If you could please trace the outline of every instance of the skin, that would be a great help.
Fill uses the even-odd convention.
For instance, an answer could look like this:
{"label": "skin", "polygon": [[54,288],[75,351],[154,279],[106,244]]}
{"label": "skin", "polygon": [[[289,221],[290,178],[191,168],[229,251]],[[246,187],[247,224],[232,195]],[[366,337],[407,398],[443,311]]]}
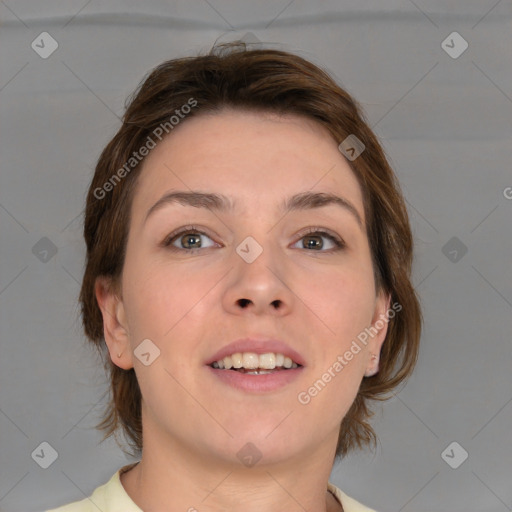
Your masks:
{"label": "skin", "polygon": [[[379,353],[387,331],[387,323],[307,406],[298,402],[297,393],[308,389],[347,350],[360,332],[374,324],[389,309],[389,297],[376,292],[369,245],[364,226],[364,211],[361,191],[355,176],[328,132],[316,122],[299,117],[225,110],[218,114],[197,116],[183,122],[146,157],[133,200],[125,264],[118,293],[103,277],[96,281],[96,296],[103,313],[105,337],[113,363],[124,369],[134,368],[142,391],[143,449],[141,462],[122,477],[122,484],[133,501],[145,511],[288,511],[331,511],[343,509],[326,489],[334,459],[340,423],[354,399],[365,371],[375,366],[369,355]],[[300,377],[277,392],[247,393],[230,388],[212,375],[204,363],[219,349],[235,339],[255,334],[284,340],[305,358],[306,364]],[[171,203],[157,210],[144,222],[147,210],[165,193],[177,190],[223,193],[240,203],[232,214]],[[283,199],[304,191],[336,193],[352,203],[363,221],[363,229],[349,211],[334,205],[283,214],[277,209]],[[174,251],[161,245],[170,233],[191,223],[207,233],[195,247],[202,247],[191,255],[181,234],[173,240]],[[149,339],[161,350],[159,358],[146,367],[132,353],[143,339]],[[263,247],[263,253],[249,265],[234,250],[249,235]],[[236,454],[249,441],[263,454],[259,462],[250,468],[242,465]],[[346,247],[335,252],[333,243],[322,235],[303,235],[306,227],[326,228],[343,239]],[[311,236],[318,249],[310,249]],[[247,299],[245,308],[238,299]]]}

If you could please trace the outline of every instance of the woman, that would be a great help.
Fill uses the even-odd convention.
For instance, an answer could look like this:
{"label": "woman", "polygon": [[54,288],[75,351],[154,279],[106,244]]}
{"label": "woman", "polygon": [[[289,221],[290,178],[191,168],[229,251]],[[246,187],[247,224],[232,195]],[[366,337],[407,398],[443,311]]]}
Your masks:
{"label": "woman", "polygon": [[121,469],[89,498],[55,510],[62,511],[122,511],[369,511],[328,481],[334,461],[355,448],[375,443],[376,437],[369,423],[369,400],[383,399],[410,374],[416,361],[421,327],[421,311],[410,279],[413,240],[400,188],[379,144],[354,100],[317,66],[295,55],[276,50],[249,50],[239,43],[214,48],[209,55],[168,61],[151,72],[131,99],[120,129],[101,154],[87,199],[84,234],[87,245],[87,259],[80,297],[86,336],[105,353],[111,380],[112,399],[101,426],[109,436],[120,429],[141,457],[139,462]]}

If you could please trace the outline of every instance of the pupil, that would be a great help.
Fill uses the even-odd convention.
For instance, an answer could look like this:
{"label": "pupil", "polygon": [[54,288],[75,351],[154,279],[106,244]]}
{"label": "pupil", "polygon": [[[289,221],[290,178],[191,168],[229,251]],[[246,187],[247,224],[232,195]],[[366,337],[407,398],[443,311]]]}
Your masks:
{"label": "pupil", "polygon": [[185,241],[184,246],[187,247],[191,247],[189,246],[195,242],[197,242],[200,246],[200,235],[187,235],[184,237]]}
{"label": "pupil", "polygon": [[307,247],[311,248],[316,249],[320,248],[320,244],[317,236],[316,240],[313,236],[308,237],[306,238],[308,239],[306,243]]}

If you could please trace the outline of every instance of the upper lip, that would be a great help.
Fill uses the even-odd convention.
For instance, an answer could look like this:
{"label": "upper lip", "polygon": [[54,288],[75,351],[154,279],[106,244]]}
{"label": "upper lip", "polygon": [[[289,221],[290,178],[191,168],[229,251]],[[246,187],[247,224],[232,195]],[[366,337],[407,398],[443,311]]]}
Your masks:
{"label": "upper lip", "polygon": [[235,341],[223,347],[207,360],[206,365],[210,365],[214,362],[222,359],[235,353],[253,352],[259,355],[267,353],[279,353],[290,358],[294,362],[301,366],[305,365],[304,359],[299,353],[284,342],[280,340],[273,339],[253,338],[243,338]]}

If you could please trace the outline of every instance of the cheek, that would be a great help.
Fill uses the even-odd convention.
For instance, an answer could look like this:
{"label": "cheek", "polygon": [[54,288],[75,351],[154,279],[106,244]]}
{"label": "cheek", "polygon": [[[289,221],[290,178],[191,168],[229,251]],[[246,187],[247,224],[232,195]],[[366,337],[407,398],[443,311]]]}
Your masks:
{"label": "cheek", "polygon": [[[201,337],[201,330],[196,328],[191,329],[191,325],[201,326],[201,319],[198,315],[204,314],[203,304],[205,291],[213,286],[204,273],[194,274],[150,258],[141,252],[140,254],[132,254],[126,261],[123,276],[123,295],[132,349],[134,351],[145,338],[151,340],[159,350],[159,355],[155,362],[146,367],[134,357],[133,362],[144,400],[152,413],[157,410],[171,421],[171,413],[168,406],[168,394],[172,394],[173,410],[184,410],[191,406],[190,399],[178,382],[185,382],[189,374],[190,353],[195,352],[198,341]],[[185,338],[188,343],[182,343]],[[167,390],[163,395],[162,390]]]}
{"label": "cheek", "polygon": [[123,296],[130,327],[130,332],[136,337],[149,337],[153,336],[157,339],[164,337],[167,332],[197,304],[201,301],[206,289],[212,286],[206,270],[196,273],[190,272],[182,267],[173,266],[159,259],[152,258],[142,253],[132,254],[131,258],[127,258],[123,275]]}
{"label": "cheek", "polygon": [[375,290],[372,270],[364,266],[346,266],[330,269],[321,274],[317,272],[314,278],[314,286],[311,285],[311,272],[306,279],[302,277],[302,282],[298,295],[306,298],[305,302],[323,323],[336,341],[349,341],[363,329],[369,325],[372,318],[375,301]]}

